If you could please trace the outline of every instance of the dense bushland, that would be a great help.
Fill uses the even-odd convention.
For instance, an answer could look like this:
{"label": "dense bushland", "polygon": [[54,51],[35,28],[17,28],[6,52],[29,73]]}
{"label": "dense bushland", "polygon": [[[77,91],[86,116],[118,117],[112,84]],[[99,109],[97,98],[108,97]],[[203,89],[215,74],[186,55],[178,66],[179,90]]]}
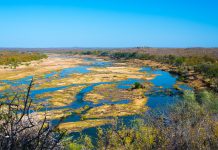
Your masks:
{"label": "dense bushland", "polygon": [[149,60],[153,60],[164,63],[173,65],[178,67],[183,66],[188,66],[192,67],[197,71],[199,71],[205,74],[206,76],[211,77],[218,77],[218,73],[217,75],[218,69],[218,64],[217,59],[206,56],[199,57],[193,56],[186,57],[182,56],[166,55],[168,56],[158,56],[133,52],[135,53],[128,52],[122,53],[124,52],[114,52],[109,55],[110,57],[118,59],[123,58],[128,59],[137,58],[135,59]]}
{"label": "dense bushland", "polygon": [[4,51],[0,52],[0,65],[9,65],[14,68],[15,68],[20,64],[23,62],[29,62],[35,60],[39,60],[45,58],[46,58],[48,57],[44,54],[35,52],[26,52],[10,51]]}

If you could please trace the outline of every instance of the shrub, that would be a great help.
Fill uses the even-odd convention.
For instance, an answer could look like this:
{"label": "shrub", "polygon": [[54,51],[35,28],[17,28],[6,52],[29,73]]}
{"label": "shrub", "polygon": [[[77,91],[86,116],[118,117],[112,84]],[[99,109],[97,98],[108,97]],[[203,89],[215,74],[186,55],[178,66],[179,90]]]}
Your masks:
{"label": "shrub", "polygon": [[140,89],[145,87],[141,84],[142,83],[137,82],[135,82],[131,89],[133,90],[134,89]]}
{"label": "shrub", "polygon": [[0,52],[0,65],[9,65],[13,68],[15,68],[22,62],[27,62],[35,60],[39,60],[45,58],[46,58],[48,57],[44,54],[39,53],[35,52],[24,52],[8,51],[2,51],[4,52]]}
{"label": "shrub", "polygon": [[31,103],[32,105],[32,100],[30,97],[31,88],[33,82],[31,81],[26,94],[21,94],[17,93],[13,98],[11,95],[7,97],[8,100],[0,103],[0,149],[6,149],[10,150],[19,149],[24,149],[28,150],[37,149],[62,149],[61,139],[63,138],[64,132],[59,131],[57,127],[59,125],[52,126],[46,118],[46,113],[43,120],[38,119],[38,118],[30,113],[32,108]]}

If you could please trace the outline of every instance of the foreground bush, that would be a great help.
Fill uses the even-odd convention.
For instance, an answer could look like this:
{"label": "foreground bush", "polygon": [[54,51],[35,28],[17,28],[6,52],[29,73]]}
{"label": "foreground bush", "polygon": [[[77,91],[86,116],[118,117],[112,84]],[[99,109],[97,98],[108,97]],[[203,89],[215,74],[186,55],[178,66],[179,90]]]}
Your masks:
{"label": "foreground bush", "polygon": [[25,95],[17,93],[15,96],[9,96],[6,101],[0,103],[0,150],[12,150],[21,149],[32,150],[37,149],[35,150],[48,149],[61,149],[63,148],[60,142],[64,135],[64,133],[59,131],[56,126],[52,126],[46,118],[46,113],[44,119],[40,120],[35,116],[31,115],[30,113],[32,109],[32,101],[30,95],[32,84],[32,80]]}
{"label": "foreground bush", "polygon": [[[131,125],[127,126],[119,122],[115,125],[108,129],[98,129],[98,136],[96,145],[96,149],[105,150],[132,150],[157,149],[188,149],[192,150],[205,149],[218,149],[218,124],[216,123],[217,115],[217,110],[216,112],[210,107],[214,105],[218,106],[217,103],[218,100],[216,95],[212,93],[205,91],[201,92],[197,94],[191,91],[186,91],[184,94],[184,101],[180,102],[171,108],[166,112],[150,112],[139,118],[134,120]],[[74,141],[69,148],[80,149],[91,149],[93,144],[87,141],[88,137],[78,140]],[[208,101],[210,103],[208,106]]]}

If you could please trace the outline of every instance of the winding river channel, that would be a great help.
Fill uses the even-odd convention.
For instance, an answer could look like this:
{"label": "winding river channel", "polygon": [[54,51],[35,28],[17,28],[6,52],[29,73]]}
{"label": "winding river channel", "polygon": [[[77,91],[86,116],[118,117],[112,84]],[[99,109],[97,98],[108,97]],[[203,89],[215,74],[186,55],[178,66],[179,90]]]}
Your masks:
{"label": "winding river channel", "polygon": [[[131,78],[127,78],[129,79],[114,81],[98,82],[89,84],[85,83],[72,84],[64,85],[62,86],[58,85],[54,87],[50,87],[36,88],[41,86],[36,83],[35,87],[31,93],[31,97],[36,104],[44,102],[50,100],[51,96],[39,98],[36,98],[40,95],[59,91],[64,90],[71,87],[85,86],[75,94],[75,100],[68,104],[63,106],[45,107],[41,108],[40,111],[44,111],[68,109],[76,110],[82,108],[87,107],[88,109],[84,110],[80,113],[73,113],[67,117],[63,122],[65,123],[70,122],[75,122],[80,121],[84,119],[81,114],[85,114],[88,110],[105,105],[112,105],[127,104],[131,102],[131,99],[122,99],[114,101],[107,99],[103,99],[98,101],[98,103],[94,103],[93,101],[84,100],[87,94],[94,91],[93,90],[97,87],[101,85],[116,85],[116,89],[128,90],[137,82],[145,84],[143,79]],[[193,89],[185,84],[180,84],[176,86],[178,79],[177,75],[174,75],[168,72],[152,68],[148,66],[140,67],[140,73],[144,73],[153,75],[157,75],[148,82],[153,85],[143,94],[147,97],[146,105],[150,110],[159,108],[163,108],[170,105],[176,103],[180,98],[182,90],[191,90]],[[44,80],[47,82],[52,82],[52,80],[60,80],[71,77],[74,74],[88,74],[93,71],[88,68],[100,68],[104,71],[104,68],[114,66],[114,61],[105,61],[101,59],[91,58],[83,58],[83,61],[87,63],[79,65],[69,68],[65,68],[58,71],[53,71],[43,75],[43,77],[36,78],[39,80]],[[0,80],[0,84],[13,86],[28,85],[33,77],[34,76],[26,76],[26,77],[14,80]],[[95,134],[96,127],[91,128],[86,128],[82,131],[87,134]],[[129,120],[136,116],[135,114],[121,117],[122,118]],[[52,123],[55,124],[58,122],[58,119],[52,119]],[[1,92],[2,93],[11,91],[7,89]],[[4,94],[0,94],[1,96]]]}

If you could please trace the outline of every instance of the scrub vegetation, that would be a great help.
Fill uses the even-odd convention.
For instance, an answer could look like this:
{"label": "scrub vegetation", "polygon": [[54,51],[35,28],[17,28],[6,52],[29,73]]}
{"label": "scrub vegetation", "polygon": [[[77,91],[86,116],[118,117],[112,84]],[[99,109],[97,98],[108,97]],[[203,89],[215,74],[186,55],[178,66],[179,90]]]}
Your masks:
{"label": "scrub vegetation", "polygon": [[98,128],[98,135],[96,143],[92,143],[91,138],[87,136],[83,136],[79,139],[73,141],[67,145],[68,149],[104,149],[115,150],[119,149],[123,150],[146,149],[218,149],[218,127],[216,122],[218,111],[218,95],[211,92],[203,91],[196,93],[189,91],[184,91],[183,101],[182,101],[175,105],[170,107],[166,114],[164,113],[150,112],[132,121],[131,125],[127,126],[121,122],[118,121],[115,125],[112,125],[109,129]]}
{"label": "scrub vegetation", "polygon": [[[41,53],[35,52],[25,52],[9,51],[1,51],[0,54],[0,65],[8,65],[12,68],[15,68],[21,64],[21,63],[33,61],[34,60],[38,60],[42,59],[47,58],[47,55]],[[26,63],[26,65],[30,65],[27,63]]]}
{"label": "scrub vegetation", "polygon": [[66,106],[73,102],[75,99],[76,94],[85,87],[83,86],[74,86],[76,87],[72,87],[61,90],[55,91],[57,92],[53,92],[37,95],[38,100],[39,99],[48,98],[50,98],[47,103],[48,103],[49,107],[57,107]]}

